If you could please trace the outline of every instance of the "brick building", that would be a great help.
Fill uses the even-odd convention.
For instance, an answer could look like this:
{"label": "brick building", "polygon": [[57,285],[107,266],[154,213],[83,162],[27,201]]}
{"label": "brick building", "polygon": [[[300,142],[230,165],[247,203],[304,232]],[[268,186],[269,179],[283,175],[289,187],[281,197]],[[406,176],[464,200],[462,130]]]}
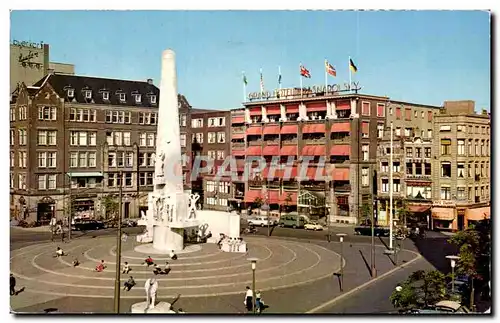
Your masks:
{"label": "brick building", "polygon": [[[68,214],[70,194],[75,215],[103,217],[105,213],[103,197],[118,195],[119,186],[123,184],[123,213],[125,217],[138,216],[140,208],[147,206],[147,193],[152,191],[159,90],[150,80],[143,82],[57,74],[49,74],[29,88],[22,84],[14,94],[10,106],[10,171],[11,209],[17,218],[46,222],[54,215],[60,218]],[[179,101],[181,110],[190,109],[187,101],[181,95]]]}

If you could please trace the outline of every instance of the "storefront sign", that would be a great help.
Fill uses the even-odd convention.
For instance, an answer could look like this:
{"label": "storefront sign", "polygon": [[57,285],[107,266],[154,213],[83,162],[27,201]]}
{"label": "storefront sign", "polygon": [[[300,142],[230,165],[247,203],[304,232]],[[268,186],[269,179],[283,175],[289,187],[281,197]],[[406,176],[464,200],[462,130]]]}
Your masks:
{"label": "storefront sign", "polygon": [[453,207],[457,206],[456,205],[456,202],[448,200],[438,200],[433,202],[433,206]]}
{"label": "storefront sign", "polygon": [[321,85],[317,85],[310,87],[303,87],[302,90],[300,88],[296,88],[276,89],[272,91],[256,92],[252,92],[248,94],[248,100],[267,99],[273,98],[276,99],[286,99],[294,97],[312,95],[310,94],[320,95],[333,94],[337,94],[343,92],[356,92],[360,90],[359,82],[353,82],[350,84],[345,82],[344,85],[339,84],[327,85],[329,86]]}
{"label": "storefront sign", "polygon": [[38,49],[43,49],[43,46],[44,44],[42,40],[40,43],[36,43],[32,42],[24,41],[13,40],[12,45],[20,47]]}

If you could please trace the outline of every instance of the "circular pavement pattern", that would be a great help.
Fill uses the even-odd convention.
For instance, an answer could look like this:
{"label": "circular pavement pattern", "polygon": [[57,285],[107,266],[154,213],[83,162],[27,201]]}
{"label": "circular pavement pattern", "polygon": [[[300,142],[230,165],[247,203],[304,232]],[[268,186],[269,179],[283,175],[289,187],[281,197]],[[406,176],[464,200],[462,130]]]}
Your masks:
{"label": "circular pavement pattern", "polygon": [[[251,237],[246,238],[249,252],[245,253],[224,253],[214,244],[204,244],[200,250],[178,255],[178,260],[173,261],[162,255],[151,255],[154,261],[164,267],[166,261],[170,262],[171,272],[167,275],[153,275],[152,269],[142,264],[147,255],[133,250],[138,245],[131,236],[127,242],[122,243],[122,265],[126,260],[133,270],[127,275],[122,274],[121,288],[130,275],[134,277],[137,285],[128,292],[121,290],[121,298],[144,299],[144,280],[154,276],[159,282],[158,296],[162,298],[175,297],[180,294],[184,297],[201,297],[243,293],[246,286],[252,286],[252,272],[248,257],[258,258],[256,274],[256,288],[263,291],[295,286],[308,283],[330,276],[340,269],[340,255],[317,245],[291,241]],[[100,237],[100,238],[76,240],[63,244],[55,242],[29,246],[11,252],[11,271],[17,279],[17,287],[25,287],[25,292],[16,297],[21,302],[22,295],[30,295],[33,302],[42,302],[42,295],[53,297],[64,297],[113,298],[115,274],[116,249],[114,237]],[[102,258],[108,267],[102,272],[97,272],[93,269]],[[61,246],[68,255],[60,258],[53,257],[57,246]],[[73,267],[72,262],[75,257],[80,261],[79,267]]]}

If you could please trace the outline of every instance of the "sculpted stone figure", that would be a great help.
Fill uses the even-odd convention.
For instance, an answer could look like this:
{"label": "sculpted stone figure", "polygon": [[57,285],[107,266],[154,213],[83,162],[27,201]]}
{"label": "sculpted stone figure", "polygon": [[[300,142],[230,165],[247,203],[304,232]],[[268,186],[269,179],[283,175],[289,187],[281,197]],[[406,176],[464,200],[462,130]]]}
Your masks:
{"label": "sculpted stone figure", "polygon": [[199,194],[190,194],[189,204],[188,219],[195,219],[196,217],[196,204],[200,197]]}
{"label": "sculpted stone figure", "polygon": [[164,171],[165,155],[162,151],[157,157],[155,161],[155,172],[156,176],[163,177],[164,175]]}
{"label": "sculpted stone figure", "polygon": [[155,307],[155,303],[158,286],[158,283],[155,278],[150,278],[146,280],[145,285],[146,298],[146,302],[148,306],[148,309],[152,309]]}

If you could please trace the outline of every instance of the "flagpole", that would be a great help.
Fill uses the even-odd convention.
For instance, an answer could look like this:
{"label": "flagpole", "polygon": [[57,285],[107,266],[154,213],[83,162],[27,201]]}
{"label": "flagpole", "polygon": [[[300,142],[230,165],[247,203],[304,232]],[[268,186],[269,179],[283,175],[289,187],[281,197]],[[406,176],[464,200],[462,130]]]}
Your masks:
{"label": "flagpole", "polygon": [[[302,79],[302,75],[299,73],[300,81],[301,97],[302,99],[303,95],[303,90]],[[300,63],[299,67],[300,65],[300,67],[299,71],[301,72],[302,64]]]}
{"label": "flagpole", "polygon": [[327,73],[327,65],[328,63],[326,58],[325,61],[325,68],[324,66],[325,72],[325,93],[326,95],[328,91],[327,90],[328,81],[327,76],[328,78]]}
{"label": "flagpole", "polygon": [[349,55],[348,69],[349,67],[349,91],[351,87],[351,58]]}
{"label": "flagpole", "polygon": [[260,68],[260,88],[261,96],[264,92],[264,88],[263,79],[262,68]]}
{"label": "flagpole", "polygon": [[243,98],[243,102],[246,102],[246,84],[245,73],[244,71],[242,72],[243,76],[243,92],[244,96]]}

